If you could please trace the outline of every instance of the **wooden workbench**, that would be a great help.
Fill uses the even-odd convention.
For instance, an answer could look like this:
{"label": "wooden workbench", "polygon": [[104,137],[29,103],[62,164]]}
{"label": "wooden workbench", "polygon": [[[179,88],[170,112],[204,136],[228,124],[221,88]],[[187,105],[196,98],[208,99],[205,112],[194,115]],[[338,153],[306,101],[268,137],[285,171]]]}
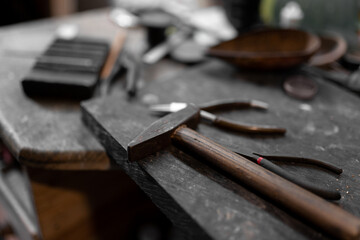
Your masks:
{"label": "wooden workbench", "polygon": [[[283,167],[296,176],[319,186],[337,189],[341,192],[342,198],[334,203],[360,218],[360,165],[359,144],[360,140],[359,107],[360,100],[357,96],[321,79],[314,79],[319,85],[319,92],[313,100],[304,102],[288,97],[282,89],[282,82],[291,72],[265,73],[251,72],[239,69],[218,60],[211,60],[201,65],[193,66],[174,77],[160,76],[153,78],[148,77],[140,91],[137,99],[128,102],[124,93],[120,90],[108,98],[91,100],[83,104],[84,121],[101,142],[114,162],[122,168],[151,198],[163,212],[181,228],[189,239],[206,238],[221,239],[323,239],[327,237],[308,225],[305,221],[297,218],[287,211],[213,167],[205,164],[201,159],[192,157],[185,152],[172,147],[135,163],[128,163],[126,153],[126,145],[155,120],[157,116],[151,116],[143,99],[157,99],[157,103],[167,103],[173,101],[183,101],[195,103],[204,103],[212,100],[232,98],[245,99],[258,99],[269,103],[270,107],[268,112],[244,110],[219,113],[226,117],[248,123],[273,125],[284,127],[288,130],[284,137],[254,136],[221,130],[206,124],[199,124],[198,132],[233,150],[247,153],[256,152],[266,154],[306,157],[319,159],[342,167],[344,171],[339,177],[329,172],[321,171],[315,167],[302,165],[282,164]],[[127,115],[127,108],[135,108],[139,111],[133,121],[122,121],[122,116]],[[157,65],[165,65],[169,60],[164,60]]]}
{"label": "wooden workbench", "polygon": [[121,170],[111,170],[108,158],[103,148],[81,122],[80,101],[55,100],[32,98],[25,95],[21,87],[21,81],[35,62],[35,58],[41,54],[56,36],[56,29],[63,24],[74,24],[78,26],[80,36],[102,39],[110,42],[120,30],[107,19],[108,8],[104,10],[91,11],[64,18],[49,19],[0,28],[0,139],[19,162],[24,173],[24,181],[15,181],[9,188],[14,188],[22,184],[26,190],[17,195],[18,201],[24,205],[26,217],[29,221],[24,221],[24,216],[5,201],[0,201],[9,217],[10,223],[18,236],[22,239],[103,239],[125,238],[132,230],[135,235],[134,225],[141,223],[138,216],[148,215],[147,221],[161,216],[151,202]]}
{"label": "wooden workbench", "polygon": [[35,58],[41,54],[56,37],[56,29],[63,24],[75,24],[79,27],[80,35],[105,39],[110,43],[118,30],[106,18],[106,11],[102,10],[101,12],[90,12],[76,16],[62,19],[46,20],[28,23],[2,28],[0,35],[1,42],[0,53],[0,74],[1,78],[0,93],[2,97],[0,109],[1,138],[15,157],[23,164],[37,167],[61,169],[104,169],[108,168],[108,161],[102,148],[80,121],[79,102],[59,101],[44,99],[35,99],[27,97],[24,93],[20,84],[22,79],[34,64]]}
{"label": "wooden workbench", "polygon": [[[107,170],[111,168],[103,148],[80,121],[80,102],[51,102],[39,99],[32,99],[25,96],[20,86],[20,81],[34,62],[34,58],[50,43],[58,26],[64,23],[79,23],[81,34],[112,40],[118,29],[108,22],[105,10],[81,14],[68,18],[30,23],[3,28],[0,32],[0,95],[0,137],[25,169],[29,177],[39,225],[43,236],[48,239],[85,238],[104,239],[106,234],[114,233],[102,226],[103,235],[97,233],[97,229],[92,228],[93,206],[106,218],[110,212],[114,223],[121,206],[142,205],[138,202],[122,200],[127,194],[120,189],[133,189],[125,176],[119,171],[82,171],[87,170]],[[336,176],[312,167],[287,165],[283,167],[302,178],[320,185],[338,187],[343,197],[336,203],[359,218],[359,139],[359,97],[318,78],[320,91],[313,101],[303,102],[289,98],[281,89],[284,74],[258,74],[239,71],[224,63],[215,60],[200,66],[189,67],[183,74],[178,72],[185,67],[166,59],[148,70],[146,79],[137,99],[128,103],[128,107],[140,107],[138,122],[134,121],[135,127],[131,130],[134,137],[156,118],[145,111],[144,99],[152,99],[158,102],[185,101],[200,103],[211,100],[231,97],[263,100],[271,104],[268,113],[253,111],[235,111],[221,114],[234,119],[240,119],[245,122],[278,125],[289,129],[285,138],[264,138],[226,132],[204,124],[198,126],[201,133],[234,150],[311,157],[330,162],[343,168],[344,172],[336,181]],[[114,163],[113,168],[123,169],[151,198],[183,232],[186,238],[240,239],[324,239],[323,235],[283,209],[213,168],[177,149],[171,148],[138,163],[130,164],[125,160],[125,154],[119,143],[125,144],[130,140],[119,133],[121,109],[117,109],[117,101],[127,102],[121,83],[114,88],[111,97],[91,101],[84,104],[84,118],[88,126],[106,148]],[[126,228],[126,221],[120,225]]]}

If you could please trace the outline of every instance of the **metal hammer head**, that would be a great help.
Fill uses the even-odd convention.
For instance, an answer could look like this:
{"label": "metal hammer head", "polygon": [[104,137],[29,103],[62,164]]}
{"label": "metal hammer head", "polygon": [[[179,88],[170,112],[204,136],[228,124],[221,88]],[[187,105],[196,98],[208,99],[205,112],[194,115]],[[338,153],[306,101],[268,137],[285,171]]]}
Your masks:
{"label": "metal hammer head", "polygon": [[182,110],[168,115],[158,120],[151,125],[133,140],[128,144],[128,157],[129,161],[134,161],[139,160],[149,155],[157,152],[165,148],[171,144],[171,137],[177,128],[183,125],[185,125],[190,128],[196,128],[198,124],[200,119],[200,109],[191,104],[189,104],[186,108]]}

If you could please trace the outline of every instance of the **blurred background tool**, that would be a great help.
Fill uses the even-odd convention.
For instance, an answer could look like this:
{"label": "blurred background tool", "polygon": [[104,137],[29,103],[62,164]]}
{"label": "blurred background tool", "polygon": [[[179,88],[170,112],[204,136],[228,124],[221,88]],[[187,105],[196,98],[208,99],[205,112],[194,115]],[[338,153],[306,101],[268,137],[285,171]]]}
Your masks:
{"label": "blurred background tool", "polygon": [[114,39],[110,48],[110,50],[101,72],[100,75],[101,82],[99,83],[100,85],[100,95],[106,96],[108,92],[111,84],[111,83],[120,71],[122,67],[121,50],[122,52],[123,48],[126,38],[126,33],[122,31],[119,31],[116,35]]}
{"label": "blurred background tool", "polygon": [[142,59],[143,63],[151,65],[151,64],[155,64],[157,62],[162,58],[166,56],[169,52],[177,47],[188,38],[189,34],[188,32],[184,31],[179,31],[169,36],[167,40],[157,45],[153,48],[152,48],[143,55]]}
{"label": "blurred background tool", "polygon": [[122,32],[119,32],[113,41],[110,53],[104,66],[101,76],[102,82],[100,82],[99,90],[101,96],[105,96],[109,94],[111,86],[114,80],[116,80],[122,73],[126,73],[126,83],[125,90],[130,98],[136,95],[137,87],[137,83],[140,77],[140,66],[136,57],[129,51],[123,48],[125,44],[126,38],[126,33]]}
{"label": "blurred background tool", "polygon": [[88,38],[75,38],[70,40],[58,38],[54,40],[50,46],[38,57],[32,69],[24,78],[21,83],[24,91],[27,95],[34,97],[53,97],[60,98],[83,99],[90,98],[94,92],[99,76],[99,74],[105,61],[109,48],[107,42],[103,40]]}
{"label": "blurred background tool", "polygon": [[116,24],[118,26],[125,29],[133,27],[138,26],[139,22],[138,17],[133,14],[127,10],[123,8],[115,8],[111,10],[109,16],[110,20]]}
{"label": "blurred background tool", "polygon": [[206,53],[207,47],[201,44],[200,44],[194,40],[190,39],[184,41],[180,44],[174,49],[170,52],[170,56],[173,60],[186,64],[195,64],[204,61],[206,58]]}
{"label": "blurred background tool", "polygon": [[342,70],[326,70],[319,68],[305,66],[301,69],[311,76],[313,76],[327,79],[337,83],[351,90],[356,92],[360,92],[360,71],[359,69],[353,72],[350,72]]}
{"label": "blurred background tool", "polygon": [[126,77],[126,84],[125,88],[127,93],[129,97],[133,97],[136,95],[138,86],[137,86],[139,81],[141,77],[141,64],[139,59],[133,54],[129,52],[124,53],[124,58],[123,62],[127,72]]}
{"label": "blurred background tool", "polygon": [[198,62],[199,60],[194,61],[192,56],[188,57],[184,54],[179,54],[178,47],[188,48],[194,46],[198,46],[203,49],[219,43],[222,41],[231,39],[236,36],[236,31],[227,20],[223,10],[220,6],[212,6],[203,8],[195,5],[199,3],[188,4],[196,6],[187,7],[188,3],[176,4],[172,1],[166,2],[162,4],[155,4],[152,7],[136,9],[136,4],[127,4],[119,1],[115,8],[110,13],[110,19],[120,27],[133,27],[140,26],[145,27],[147,44],[147,51],[144,55],[144,62],[148,64],[153,64],[169,54],[175,60],[186,63]]}
{"label": "blurred background tool", "polygon": [[165,41],[166,41],[167,37],[171,34],[171,31],[175,31],[174,26],[177,20],[174,16],[160,9],[158,10],[150,10],[139,13],[139,22],[146,30],[147,43],[149,48],[152,48]]}

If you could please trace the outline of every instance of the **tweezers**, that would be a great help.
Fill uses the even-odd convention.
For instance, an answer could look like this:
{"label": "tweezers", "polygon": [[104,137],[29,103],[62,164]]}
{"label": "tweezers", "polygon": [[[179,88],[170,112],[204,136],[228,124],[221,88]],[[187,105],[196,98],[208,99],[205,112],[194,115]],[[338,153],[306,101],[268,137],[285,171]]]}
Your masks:
{"label": "tweezers", "polygon": [[261,155],[263,154],[254,153],[252,154],[258,157],[249,156],[238,152],[235,152],[245,158],[250,160],[288,180],[324,198],[330,200],[337,200],[341,198],[340,192],[336,190],[322,189],[316,186],[314,186],[308,183],[296,178],[280,167],[270,161],[270,160],[275,161],[293,162],[314,165],[323,169],[328,170],[340,176],[343,170],[335,166],[316,159],[305,158],[289,156]]}

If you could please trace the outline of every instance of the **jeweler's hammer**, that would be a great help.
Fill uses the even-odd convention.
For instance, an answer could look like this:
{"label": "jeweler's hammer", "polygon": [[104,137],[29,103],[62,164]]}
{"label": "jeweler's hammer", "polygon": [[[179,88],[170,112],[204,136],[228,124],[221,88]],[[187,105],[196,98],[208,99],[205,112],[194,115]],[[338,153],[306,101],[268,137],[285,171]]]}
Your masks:
{"label": "jeweler's hammer", "polygon": [[360,235],[360,220],[356,217],[337,206],[294,184],[250,161],[192,130],[198,125],[200,118],[199,109],[192,105],[182,110],[168,115],[155,122],[132,141],[128,145],[128,157],[130,161],[135,161],[157,152],[173,143],[177,146],[179,145],[201,157],[205,160],[236,178],[242,183],[271,199],[288,210],[306,220],[331,236],[342,239],[359,239]]}

